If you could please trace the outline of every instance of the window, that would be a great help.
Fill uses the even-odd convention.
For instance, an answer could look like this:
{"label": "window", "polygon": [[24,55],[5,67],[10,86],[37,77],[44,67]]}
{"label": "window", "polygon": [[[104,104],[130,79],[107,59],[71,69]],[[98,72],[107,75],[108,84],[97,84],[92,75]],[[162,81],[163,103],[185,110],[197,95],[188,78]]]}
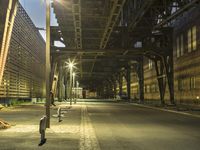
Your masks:
{"label": "window", "polygon": [[197,31],[196,26],[193,26],[192,29],[192,46],[193,50],[196,50],[196,33]]}
{"label": "window", "polygon": [[184,41],[183,34],[181,34],[180,39],[180,55],[183,56],[184,52]]}
{"label": "window", "polygon": [[156,92],[156,84],[153,83],[151,86],[151,92]]}
{"label": "window", "polygon": [[135,48],[141,48],[142,46],[142,42],[141,41],[137,41],[134,45]]}
{"label": "window", "polygon": [[181,36],[177,37],[176,40],[176,48],[177,58],[179,58],[179,57],[184,55],[184,38],[182,33]]}
{"label": "window", "polygon": [[192,89],[191,88],[191,79],[187,77],[188,78],[182,78],[178,79],[178,90],[180,91],[184,91]]}
{"label": "window", "polygon": [[150,93],[150,85],[147,85],[146,88],[146,92],[149,93]]}
{"label": "window", "polygon": [[178,91],[182,91],[183,89],[183,81],[184,80],[180,79],[178,81]]}
{"label": "window", "polygon": [[177,47],[176,48],[177,54],[177,58],[181,57],[180,56],[180,52],[179,41],[179,37],[176,38],[176,43]]}
{"label": "window", "polygon": [[151,70],[153,66],[153,64],[152,60],[149,59],[149,70]]}
{"label": "window", "polygon": [[188,52],[195,51],[197,49],[196,36],[197,30],[196,26],[194,26],[188,30]]}
{"label": "window", "polygon": [[192,47],[191,42],[192,42],[191,29],[189,29],[188,32],[188,52],[191,52],[192,51]]}
{"label": "window", "polygon": [[195,81],[195,77],[194,76],[190,78],[190,90],[192,90],[196,88]]}

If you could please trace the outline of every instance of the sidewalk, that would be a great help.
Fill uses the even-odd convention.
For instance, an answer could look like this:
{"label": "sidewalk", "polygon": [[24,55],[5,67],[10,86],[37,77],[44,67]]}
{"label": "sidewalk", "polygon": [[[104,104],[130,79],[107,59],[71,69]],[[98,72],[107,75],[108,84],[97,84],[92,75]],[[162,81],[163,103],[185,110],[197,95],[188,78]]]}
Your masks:
{"label": "sidewalk", "polygon": [[161,106],[161,105],[157,103],[158,104],[152,103],[145,103],[143,104],[134,102],[132,103],[131,104],[139,106],[148,108],[155,109],[163,111],[167,111],[169,112],[176,113],[184,115],[192,116],[195,117],[200,118],[200,105],[193,105],[179,104],[175,105],[177,106],[173,105],[169,105]]}
{"label": "sidewalk", "polygon": [[[79,149],[80,134],[81,114],[81,105],[73,105],[69,110],[69,104],[62,104],[51,108],[51,128],[46,130],[46,134],[47,142],[41,147],[37,147],[40,140],[39,127],[39,121],[41,117],[45,114],[45,110],[44,105],[40,104],[33,105],[22,105],[10,108],[7,108],[0,110],[0,117],[11,124],[11,128],[3,130],[0,130],[0,150],[25,150],[46,149],[50,150],[69,149]],[[58,118],[53,117],[57,112],[57,107],[61,106],[65,110],[64,116],[61,123],[58,123]]]}

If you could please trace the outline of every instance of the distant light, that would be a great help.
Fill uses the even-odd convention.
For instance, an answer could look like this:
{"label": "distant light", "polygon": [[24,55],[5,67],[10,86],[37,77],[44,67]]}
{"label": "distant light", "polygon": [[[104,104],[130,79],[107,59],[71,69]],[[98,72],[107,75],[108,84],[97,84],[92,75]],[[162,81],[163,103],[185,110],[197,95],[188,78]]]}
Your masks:
{"label": "distant light", "polygon": [[56,52],[60,52],[59,48],[58,50],[57,48]]}
{"label": "distant light", "polygon": [[199,100],[199,96],[195,97]]}
{"label": "distant light", "polygon": [[121,70],[125,70],[124,66],[123,68],[122,66]]}
{"label": "distant light", "polygon": [[73,74],[74,77],[76,75],[74,71]]}

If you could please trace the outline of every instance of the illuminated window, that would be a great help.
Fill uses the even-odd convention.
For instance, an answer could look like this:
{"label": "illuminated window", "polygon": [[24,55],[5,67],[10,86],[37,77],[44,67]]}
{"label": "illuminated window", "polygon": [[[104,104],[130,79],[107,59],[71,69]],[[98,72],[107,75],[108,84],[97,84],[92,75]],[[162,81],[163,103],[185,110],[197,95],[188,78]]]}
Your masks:
{"label": "illuminated window", "polygon": [[149,59],[149,70],[151,70],[153,66],[153,64],[152,60]]}
{"label": "illuminated window", "polygon": [[196,88],[195,79],[195,77],[191,77],[190,80],[190,88],[191,90]]}
{"label": "illuminated window", "polygon": [[194,26],[188,30],[188,52],[195,51],[197,49],[196,38],[197,29],[196,26]]}
{"label": "illuminated window", "polygon": [[146,88],[146,92],[149,93],[150,93],[150,85],[147,85]]}
{"label": "illuminated window", "polygon": [[183,34],[181,34],[180,39],[180,55],[183,56],[184,52],[184,43]]}
{"label": "illuminated window", "polygon": [[180,52],[179,41],[179,37],[177,37],[176,40],[176,47],[177,45],[176,49],[177,53],[177,58],[180,57]]}
{"label": "illuminated window", "polygon": [[178,90],[180,91],[184,90],[183,89],[184,84],[183,79],[179,79],[178,82]]}
{"label": "illuminated window", "polygon": [[196,26],[193,26],[192,29],[192,49],[195,50],[196,50],[196,33],[197,31]]}
{"label": "illuminated window", "polygon": [[141,41],[137,41],[134,45],[135,48],[141,48],[142,46],[142,42]]}
{"label": "illuminated window", "polygon": [[188,52],[191,52],[192,51],[192,47],[191,42],[192,42],[191,29],[189,29],[188,32]]}
{"label": "illuminated window", "polygon": [[151,92],[156,92],[156,84],[152,84],[151,87]]}
{"label": "illuminated window", "polygon": [[182,78],[178,79],[178,90],[180,91],[184,91],[192,89],[196,88],[195,87],[195,78],[193,77],[191,78]]}

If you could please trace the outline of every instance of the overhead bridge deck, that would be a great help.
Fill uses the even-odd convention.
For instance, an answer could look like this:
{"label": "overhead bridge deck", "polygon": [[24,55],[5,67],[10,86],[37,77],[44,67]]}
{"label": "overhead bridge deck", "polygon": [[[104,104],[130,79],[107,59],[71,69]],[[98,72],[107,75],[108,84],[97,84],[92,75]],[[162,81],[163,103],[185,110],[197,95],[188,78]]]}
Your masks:
{"label": "overhead bridge deck", "polygon": [[[32,1],[24,0],[0,0],[0,150],[9,149],[36,149],[43,145],[42,149],[57,149],[104,150],[108,149],[119,150],[127,149],[146,150],[170,150],[198,150],[200,146],[199,142],[200,114],[200,6],[200,0],[73,0],[48,0],[44,1],[36,0]],[[46,18],[40,19],[44,15],[34,16],[46,10]],[[42,21],[46,21],[45,26],[41,26]],[[57,20],[57,25],[50,25]]]}

